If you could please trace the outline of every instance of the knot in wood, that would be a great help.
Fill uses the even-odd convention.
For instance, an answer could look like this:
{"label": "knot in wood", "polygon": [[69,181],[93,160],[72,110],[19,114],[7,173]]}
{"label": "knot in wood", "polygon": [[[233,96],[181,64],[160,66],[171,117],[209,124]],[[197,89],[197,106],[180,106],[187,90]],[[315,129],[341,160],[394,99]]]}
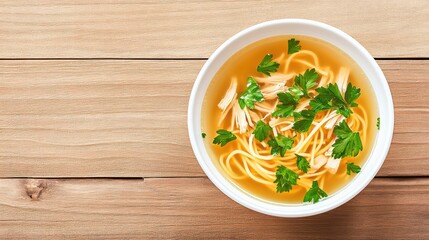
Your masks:
{"label": "knot in wood", "polygon": [[32,179],[28,179],[30,180],[26,180],[25,185],[27,195],[33,200],[38,200],[40,197],[43,191],[43,190],[47,188],[47,182],[46,180]]}

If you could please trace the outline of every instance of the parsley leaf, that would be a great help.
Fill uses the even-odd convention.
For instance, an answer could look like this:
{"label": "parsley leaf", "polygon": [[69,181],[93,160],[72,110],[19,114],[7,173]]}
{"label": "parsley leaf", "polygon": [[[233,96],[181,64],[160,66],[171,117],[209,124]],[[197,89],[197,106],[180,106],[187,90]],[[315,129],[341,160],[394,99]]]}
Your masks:
{"label": "parsley leaf", "polygon": [[277,185],[276,191],[279,193],[284,192],[288,192],[292,189],[292,185],[297,185],[297,179],[299,179],[299,175],[293,171],[281,165],[280,164],[277,168],[276,175],[276,180],[273,182],[278,184]]}
{"label": "parsley leaf", "polygon": [[253,133],[255,136],[255,138],[261,142],[265,140],[268,137],[269,133],[272,129],[269,125],[265,123],[261,120],[259,120],[256,124],[255,129],[253,132]]}
{"label": "parsley leaf", "polygon": [[318,73],[314,69],[307,69],[302,76],[302,73],[295,77],[295,82],[293,87],[289,88],[289,92],[281,93],[277,93],[279,101],[283,103],[277,105],[277,110],[273,112],[272,117],[287,117],[291,115],[295,109],[297,104],[298,104],[298,100],[304,96],[309,97],[308,93],[308,89],[313,87],[318,84],[315,82],[319,77]]}
{"label": "parsley leaf", "polygon": [[297,99],[291,94],[286,92],[284,93],[279,93],[277,94],[279,101],[283,103],[285,105],[296,105],[298,104]]}
{"label": "parsley leaf", "polygon": [[318,183],[317,181],[313,181],[312,186],[307,192],[304,197],[304,202],[311,202],[316,203],[321,199],[328,196],[318,185]]}
{"label": "parsley leaf", "polygon": [[303,96],[309,98],[308,91],[311,88],[317,85],[316,81],[319,77],[319,75],[313,67],[312,69],[308,69],[302,74],[297,75],[294,80],[295,82],[291,90],[295,95],[299,96]]}
{"label": "parsley leaf", "polygon": [[345,93],[346,99],[344,99],[341,94],[337,84],[330,84],[326,87],[320,87],[315,90],[319,93],[315,98],[310,101],[310,105],[315,112],[331,109],[335,109],[337,113],[341,114],[347,118],[352,114],[352,110],[348,107],[356,107],[357,103],[354,102],[360,95],[360,89],[352,86],[350,82]]}
{"label": "parsley leaf", "polygon": [[202,133],[202,138],[204,139],[206,137],[206,133]]}
{"label": "parsley leaf", "polygon": [[238,100],[241,109],[242,109],[246,106],[251,109],[254,109],[254,103],[257,102],[262,102],[264,99],[263,95],[260,89],[259,90],[259,86],[253,77],[248,77],[247,82],[247,87],[245,91],[241,94]]}
{"label": "parsley leaf", "polygon": [[380,130],[380,117],[378,117],[377,120],[377,124],[376,125],[378,130]]}
{"label": "parsley leaf", "polygon": [[334,142],[333,147],[332,156],[337,159],[349,156],[356,156],[363,148],[359,132],[352,132],[344,119],[339,125],[335,126],[334,131],[337,137],[336,141]]}
{"label": "parsley leaf", "polygon": [[298,52],[300,49],[301,51],[301,46],[299,45],[300,41],[296,40],[294,39],[296,38],[291,38],[293,39],[288,40],[288,54],[292,54]]}
{"label": "parsley leaf", "polygon": [[218,132],[218,136],[215,137],[213,141],[213,144],[217,144],[221,146],[222,147],[224,146],[231,141],[235,140],[236,138],[236,137],[233,133],[226,130],[221,129],[216,131],[217,134]]}
{"label": "parsley leaf", "polygon": [[260,63],[257,68],[257,71],[267,75],[270,76],[271,76],[270,72],[277,72],[278,67],[279,69],[280,64],[276,62],[273,62],[272,59],[273,58],[272,54],[267,54]]}
{"label": "parsley leaf", "polygon": [[361,95],[360,90],[360,89],[354,86],[353,87],[351,83],[349,83],[347,87],[346,91],[344,95],[345,100],[350,106],[351,107],[356,107],[359,105],[356,103],[355,102],[360,95]]}
{"label": "parsley leaf", "polygon": [[355,173],[359,173],[361,171],[361,167],[357,165],[356,166],[353,162],[351,163],[346,163],[347,167],[347,172],[346,172],[349,176],[351,173],[351,172]]}
{"label": "parsley leaf", "polygon": [[287,117],[291,115],[292,115],[293,111],[295,110],[295,106],[293,105],[289,105],[289,106],[281,104],[277,105],[277,110],[273,112],[272,116],[275,117]]}
{"label": "parsley leaf", "polygon": [[291,94],[287,92],[285,93],[277,93],[278,99],[282,104],[278,104],[277,106],[277,110],[273,112],[272,116],[275,117],[287,117],[291,115],[295,109],[295,108],[298,103],[294,96]]}
{"label": "parsley leaf", "polygon": [[298,100],[304,96],[304,92],[303,91],[298,85],[294,84],[290,89],[289,87],[289,92],[291,92],[294,96],[296,100]]}
{"label": "parsley leaf", "polygon": [[279,155],[283,158],[287,150],[291,149],[294,142],[293,138],[288,138],[284,136],[279,134],[277,137],[274,137],[270,135],[270,139],[268,142],[268,144],[271,148],[271,154],[277,156],[275,155]]}
{"label": "parsley leaf", "polygon": [[293,112],[294,118],[295,123],[294,121],[293,129],[297,131],[298,132],[307,132],[309,129],[315,117],[315,112],[312,110],[304,110],[300,112]]}
{"label": "parsley leaf", "polygon": [[295,154],[297,157],[297,162],[296,160],[297,168],[300,170],[305,173],[307,173],[308,169],[309,167],[310,169],[310,164],[303,156],[296,154]]}

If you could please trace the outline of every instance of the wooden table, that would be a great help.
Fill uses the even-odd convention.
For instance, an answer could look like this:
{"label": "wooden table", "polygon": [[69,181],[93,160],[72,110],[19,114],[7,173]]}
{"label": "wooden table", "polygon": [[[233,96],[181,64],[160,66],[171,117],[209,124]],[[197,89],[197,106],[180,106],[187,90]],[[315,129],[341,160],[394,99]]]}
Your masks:
{"label": "wooden table", "polygon": [[[429,239],[429,162],[427,154],[429,149],[429,4],[428,0],[388,1],[363,0],[359,1],[239,1],[217,2],[193,1],[125,1],[72,0],[58,1],[46,0],[32,1],[4,0],[0,7],[0,239],[114,238],[243,239],[334,239]],[[226,39],[242,29],[257,23],[278,18],[306,18],[322,21],[344,30],[364,45],[378,61],[386,76],[392,91],[395,107],[395,132],[390,152],[381,171],[366,189],[350,202],[326,214],[300,219],[283,219],[263,215],[244,208],[223,195],[204,175],[191,150],[186,127],[186,112],[190,90],[199,70],[209,55]]]}

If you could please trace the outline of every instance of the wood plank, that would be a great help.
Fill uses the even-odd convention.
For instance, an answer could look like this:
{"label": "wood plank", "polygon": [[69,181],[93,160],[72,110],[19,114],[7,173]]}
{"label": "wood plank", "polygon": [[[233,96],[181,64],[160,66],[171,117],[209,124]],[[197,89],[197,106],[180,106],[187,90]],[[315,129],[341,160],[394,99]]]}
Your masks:
{"label": "wood plank", "polygon": [[[204,176],[192,152],[188,138],[186,123],[186,112],[190,90],[203,61],[105,61],[0,61],[0,70],[2,78],[0,85],[0,177],[18,177],[29,176],[60,177],[123,176],[127,177]],[[429,167],[426,151],[429,147],[429,126],[427,122],[429,110],[426,105],[429,101],[428,61],[379,61],[386,75],[393,93],[396,110],[396,120],[395,133],[391,150],[379,176],[402,176],[427,175]]]}
{"label": "wood plank", "polygon": [[335,210],[318,216],[296,219],[285,219],[268,216],[251,211],[239,205],[225,196],[206,178],[168,179],[120,180],[99,179],[72,180],[0,179],[0,213],[0,237],[20,239],[56,239],[66,237],[76,239],[112,239],[116,238],[127,239],[243,239],[247,238],[260,239],[330,239],[334,236],[339,239],[429,239],[429,178],[376,179],[361,193],[354,199]]}
{"label": "wood plank", "polygon": [[396,1],[374,1],[370,0],[352,1],[331,0],[327,1],[286,1],[274,0],[264,3],[252,0],[240,1],[147,1],[128,0],[110,1],[92,0],[69,0],[63,1],[43,0],[30,2],[19,0],[5,0],[0,6],[0,58],[96,58],[100,57],[145,58],[194,58],[207,57],[225,40],[242,29],[267,20],[286,18],[302,18],[322,21],[337,27],[348,33],[364,45],[376,57],[429,57],[429,49],[427,45],[429,30],[426,24],[429,13],[429,2],[425,0]]}

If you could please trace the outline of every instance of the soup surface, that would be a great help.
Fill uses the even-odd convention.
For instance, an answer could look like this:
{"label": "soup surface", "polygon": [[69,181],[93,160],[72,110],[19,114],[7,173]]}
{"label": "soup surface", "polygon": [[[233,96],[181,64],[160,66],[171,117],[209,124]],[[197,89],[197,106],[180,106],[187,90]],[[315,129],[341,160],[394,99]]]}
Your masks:
{"label": "soup surface", "polygon": [[[218,71],[207,90],[203,105],[201,126],[206,148],[214,163],[222,174],[239,188],[255,197],[270,201],[285,203],[317,202],[334,193],[353,179],[360,170],[371,151],[377,128],[377,111],[373,91],[366,76],[356,63],[346,54],[331,44],[314,38],[303,36],[278,36],[261,40],[242,49],[230,58]],[[340,96],[328,91],[335,88],[339,90]]]}

